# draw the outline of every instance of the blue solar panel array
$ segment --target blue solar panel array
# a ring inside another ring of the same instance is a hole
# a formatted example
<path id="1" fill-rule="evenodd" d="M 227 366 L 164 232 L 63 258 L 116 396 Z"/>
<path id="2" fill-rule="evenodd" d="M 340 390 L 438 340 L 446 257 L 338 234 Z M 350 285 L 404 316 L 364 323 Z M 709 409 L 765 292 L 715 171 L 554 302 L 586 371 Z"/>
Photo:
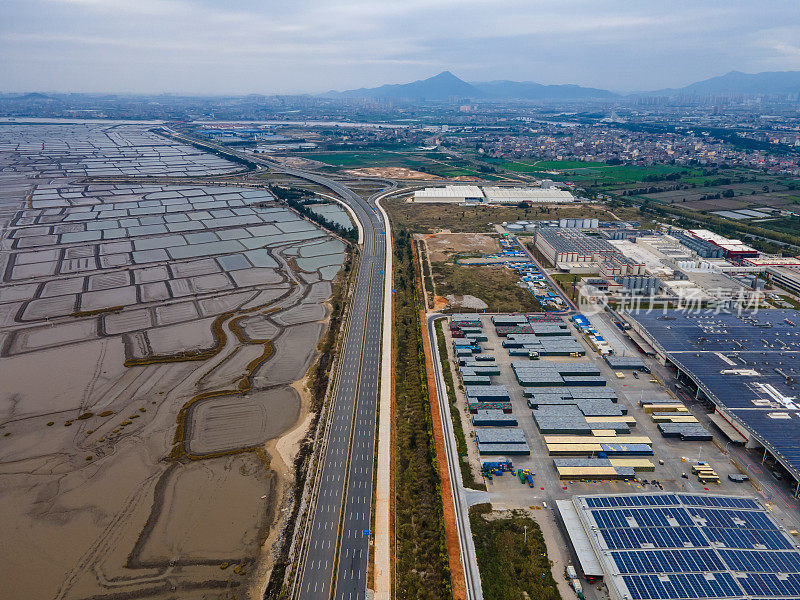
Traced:
<path id="1" fill-rule="evenodd" d="M 628 527 L 632 526 L 645 527 L 673 527 L 672 519 L 676 520 L 680 526 L 692 526 L 694 523 L 685 510 L 678 508 L 650 508 L 603 510 L 591 511 L 600 528 Z"/>
<path id="2" fill-rule="evenodd" d="M 603 529 L 602 534 L 609 549 L 639 549 L 649 544 L 657 548 L 683 548 L 688 546 L 695 547 L 703 547 L 709 545 L 697 528 L 682 527 L 642 528 Z"/>
<path id="3" fill-rule="evenodd" d="M 779 576 L 776 574 L 748 574 L 747 578 L 739 578 L 738 581 L 748 595 L 775 598 L 779 598 L 800 595 L 800 575 L 796 574 L 792 574 L 784 576 Z"/>
<path id="4" fill-rule="evenodd" d="M 678 494 L 677 499 L 682 504 L 688 506 L 702 506 L 734 508 L 741 508 L 757 510 L 762 508 L 756 501 L 746 498 L 729 497 L 723 496 L 706 496 L 698 495 Z"/>
<path id="5" fill-rule="evenodd" d="M 720 550 L 719 554 L 728 569 L 743 572 L 800 573 L 800 553 L 794 551 L 788 552 L 768 552 L 741 550 Z"/>
<path id="6" fill-rule="evenodd" d="M 714 579 L 709 579 L 703 574 L 677 574 L 671 575 L 663 582 L 657 575 L 627 575 L 623 577 L 633 600 L 654 599 L 691 599 L 714 598 L 742 598 L 742 593 L 731 574 L 725 572 L 709 574 Z"/>
<path id="7" fill-rule="evenodd" d="M 800 597 L 800 554 L 788 536 L 779 529 L 759 503 L 751 499 L 722 496 L 667 493 L 587 497 L 585 513 L 591 516 L 615 566 L 633 600 L 667 599 L 744 598 L 794 600 Z"/>
<path id="8" fill-rule="evenodd" d="M 769 402 L 770 398 L 756 383 L 771 386 L 786 398 L 797 398 L 800 394 L 800 320 L 797 311 L 770 309 L 755 312 L 731 313 L 699 312 L 670 310 L 665 313 L 641 313 L 629 315 L 660 350 L 681 370 L 692 378 L 713 403 L 722 407 L 739 422 L 738 426 L 753 433 L 796 479 L 800 479 L 800 437 L 797 433 L 800 417 L 791 405 L 785 408 L 779 402 Z M 788 420 L 771 418 L 768 414 L 776 410 L 787 410 Z M 753 374 L 747 377 L 730 376 L 731 369 L 746 369 Z M 761 400 L 769 401 L 765 403 L 753 403 Z"/>
<path id="9" fill-rule="evenodd" d="M 723 561 L 715 551 L 708 549 L 688 549 L 676 550 L 646 550 L 639 552 L 612 552 L 612 556 L 621 574 L 653 573 L 678 573 L 719 571 L 727 569 Z"/>
<path id="10" fill-rule="evenodd" d="M 789 549 L 793 547 L 780 532 L 774 531 L 742 530 L 712 528 L 702 530 L 710 542 L 718 542 L 729 548 L 751 549 L 758 548 L 762 546 L 766 549 Z"/>
<path id="11" fill-rule="evenodd" d="M 592 507 L 610 507 L 633 506 L 661 506 L 676 505 L 680 504 L 676 495 L 672 494 L 665 494 L 656 496 L 641 495 L 627 496 L 608 496 L 590 497 L 586 498 L 587 506 Z"/>

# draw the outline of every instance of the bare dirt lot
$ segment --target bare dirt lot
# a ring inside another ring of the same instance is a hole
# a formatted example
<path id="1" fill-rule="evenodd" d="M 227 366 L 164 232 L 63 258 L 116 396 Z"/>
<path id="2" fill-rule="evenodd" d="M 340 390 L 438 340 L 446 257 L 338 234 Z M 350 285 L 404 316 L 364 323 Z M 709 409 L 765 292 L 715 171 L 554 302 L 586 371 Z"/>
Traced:
<path id="1" fill-rule="evenodd" d="M 500 248 L 497 238 L 489 235 L 466 233 L 440 233 L 423 236 L 423 240 L 427 248 L 429 258 L 433 262 L 444 262 L 450 259 L 456 254 L 483 255 L 497 253 Z"/>
<path id="2" fill-rule="evenodd" d="M 469 310 L 486 310 L 490 312 L 512 312 L 516 311 L 537 312 L 542 310 L 536 298 L 527 290 L 516 285 L 519 279 L 517 273 L 504 267 L 492 266 L 466 266 L 443 263 L 434 263 L 432 271 L 436 294 L 454 300 L 450 303 L 453 309 L 461 308 Z M 471 298 L 478 298 L 483 303 L 479 306 Z M 461 301 L 465 296 L 469 297 L 466 304 Z"/>
<path id="3" fill-rule="evenodd" d="M 402 180 L 437 180 L 442 178 L 435 175 L 418 171 L 404 167 L 366 167 L 364 168 L 345 170 L 346 174 L 362 177 L 383 177 Z"/>

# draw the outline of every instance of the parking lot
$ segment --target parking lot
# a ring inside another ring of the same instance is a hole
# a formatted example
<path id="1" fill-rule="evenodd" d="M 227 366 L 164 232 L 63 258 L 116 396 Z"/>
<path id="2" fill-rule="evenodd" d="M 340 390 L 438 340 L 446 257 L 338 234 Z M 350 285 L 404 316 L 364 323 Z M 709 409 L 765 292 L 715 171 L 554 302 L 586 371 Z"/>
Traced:
<path id="1" fill-rule="evenodd" d="M 768 501 L 770 494 L 763 495 L 755 488 L 763 486 L 758 482 L 732 482 L 727 475 L 742 473 L 728 457 L 737 455 L 737 450 L 727 444 L 728 455 L 724 453 L 726 441 L 703 416 L 707 409 L 695 403 L 688 407 L 715 438 L 715 442 L 697 442 L 663 437 L 651 417 L 639 405 L 640 401 L 675 394 L 661 383 L 669 384 L 668 375 L 652 360 L 642 357 L 654 374 L 642 372 L 636 377 L 629 371 L 624 371 L 624 378 L 619 378 L 600 355 L 593 351 L 579 332 L 570 325 L 571 334 L 586 350 L 585 357 L 542 357 L 539 362 L 591 362 L 598 368 L 610 387 L 616 391 L 619 405 L 627 407 L 627 415 L 635 418 L 636 424 L 631 427 L 630 436 L 647 436 L 652 440 L 653 456 L 649 457 L 656 469 L 652 472 L 638 472 L 637 477 L 629 480 L 560 480 L 541 434 L 535 424 L 521 386 L 517 382 L 510 363 L 520 357 L 511 357 L 496 332 L 489 314 L 480 317 L 487 340 L 481 344 L 481 352 L 494 355 L 501 375 L 492 377 L 492 385 L 505 385 L 509 392 L 514 413 L 531 449 L 531 456 L 510 456 L 515 468 L 528 469 L 535 473 L 533 489 L 513 474 L 507 474 L 485 481 L 494 508 L 527 508 L 545 503 L 549 509 L 554 500 L 584 494 L 628 493 L 632 491 L 683 491 L 697 493 L 725 493 L 756 496 Z M 474 430 L 466 408 L 466 396 L 462 386 L 457 385 L 456 391 L 474 473 L 480 481 L 480 462 L 474 438 Z M 602 325 L 604 336 L 610 338 L 617 354 L 635 352 L 608 320 Z M 800 529 L 797 512 L 779 502 L 771 506 L 781 522 L 789 529 Z M 718 474 L 721 483 L 702 484 L 692 472 L 691 466 L 699 462 L 708 463 Z M 459 382 L 458 372 L 453 362 L 452 339 L 447 331 L 448 349 L 455 382 Z M 593 322 L 604 317 L 594 316 Z"/>

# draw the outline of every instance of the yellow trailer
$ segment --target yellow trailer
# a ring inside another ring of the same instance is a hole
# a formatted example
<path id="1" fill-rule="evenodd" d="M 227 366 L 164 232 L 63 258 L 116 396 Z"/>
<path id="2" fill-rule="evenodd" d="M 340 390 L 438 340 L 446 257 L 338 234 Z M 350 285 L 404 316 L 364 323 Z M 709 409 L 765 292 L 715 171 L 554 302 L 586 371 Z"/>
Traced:
<path id="1" fill-rule="evenodd" d="M 651 415 L 653 422 L 658 423 L 694 423 L 699 421 L 692 415 L 684 415 L 681 413 L 675 413 L 675 416 L 665 415 Z"/>
<path id="2" fill-rule="evenodd" d="M 607 480 L 620 479 L 621 477 L 617 472 L 615 468 L 610 466 L 606 467 L 600 466 L 595 467 L 557 467 L 557 471 L 560 479 L 596 479 Z"/>
<path id="3" fill-rule="evenodd" d="M 697 474 L 703 472 L 714 472 L 714 470 L 712 466 L 705 464 L 707 465 L 692 465 L 691 469 L 693 474 Z"/>
<path id="4" fill-rule="evenodd" d="M 720 483 L 719 477 L 715 474 L 714 475 L 708 474 L 707 475 L 703 474 L 698 474 L 698 480 L 702 483 L 711 483 L 709 482 Z"/>
<path id="5" fill-rule="evenodd" d="M 616 436 L 616 431 L 613 429 L 596 429 L 591 431 L 592 437 L 612 437 Z"/>
<path id="6" fill-rule="evenodd" d="M 624 416 L 590 416 L 585 418 L 588 423 L 605 422 L 620 422 L 628 424 L 630 426 L 634 426 L 636 422 L 635 418 L 631 416 L 626 415 Z"/>
<path id="7" fill-rule="evenodd" d="M 670 403 L 664 404 L 648 403 L 644 403 L 642 407 L 645 413 L 648 414 L 654 412 L 674 412 L 678 413 L 683 412 L 689 412 L 687 408 L 680 404 Z"/>
<path id="8" fill-rule="evenodd" d="M 549 455 L 566 455 L 579 454 L 584 455 L 601 452 L 603 451 L 603 445 L 600 443 L 588 443 L 584 444 L 546 444 Z"/>
<path id="9" fill-rule="evenodd" d="M 617 444 L 645 444 L 652 445 L 652 439 L 646 436 L 621 435 L 603 436 L 561 435 L 554 434 L 543 436 L 545 444 L 575 444 L 594 443 Z"/>

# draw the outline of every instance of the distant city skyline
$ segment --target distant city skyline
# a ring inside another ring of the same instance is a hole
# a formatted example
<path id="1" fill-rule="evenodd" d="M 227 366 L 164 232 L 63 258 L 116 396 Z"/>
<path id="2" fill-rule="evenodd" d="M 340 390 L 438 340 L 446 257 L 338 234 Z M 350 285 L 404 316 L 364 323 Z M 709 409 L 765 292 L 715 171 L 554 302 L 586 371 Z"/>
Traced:
<path id="1" fill-rule="evenodd" d="M 334 4 L 302 0 L 292 3 L 241 1 L 232 6 L 209 0 L 5 0 L 0 6 L 0 92 L 84 92 L 236 95 L 240 94 L 315 93 L 414 81 L 448 69 L 466 81 L 514 80 L 553 84 L 571 83 L 621 92 L 679 87 L 733 70 L 748 72 L 800 70 L 800 2 L 779 0 L 758 4 L 743 0 L 697 2 L 691 1 L 620 0 L 598 4 L 587 0 L 490 2 L 471 0 L 341 1 Z"/>

